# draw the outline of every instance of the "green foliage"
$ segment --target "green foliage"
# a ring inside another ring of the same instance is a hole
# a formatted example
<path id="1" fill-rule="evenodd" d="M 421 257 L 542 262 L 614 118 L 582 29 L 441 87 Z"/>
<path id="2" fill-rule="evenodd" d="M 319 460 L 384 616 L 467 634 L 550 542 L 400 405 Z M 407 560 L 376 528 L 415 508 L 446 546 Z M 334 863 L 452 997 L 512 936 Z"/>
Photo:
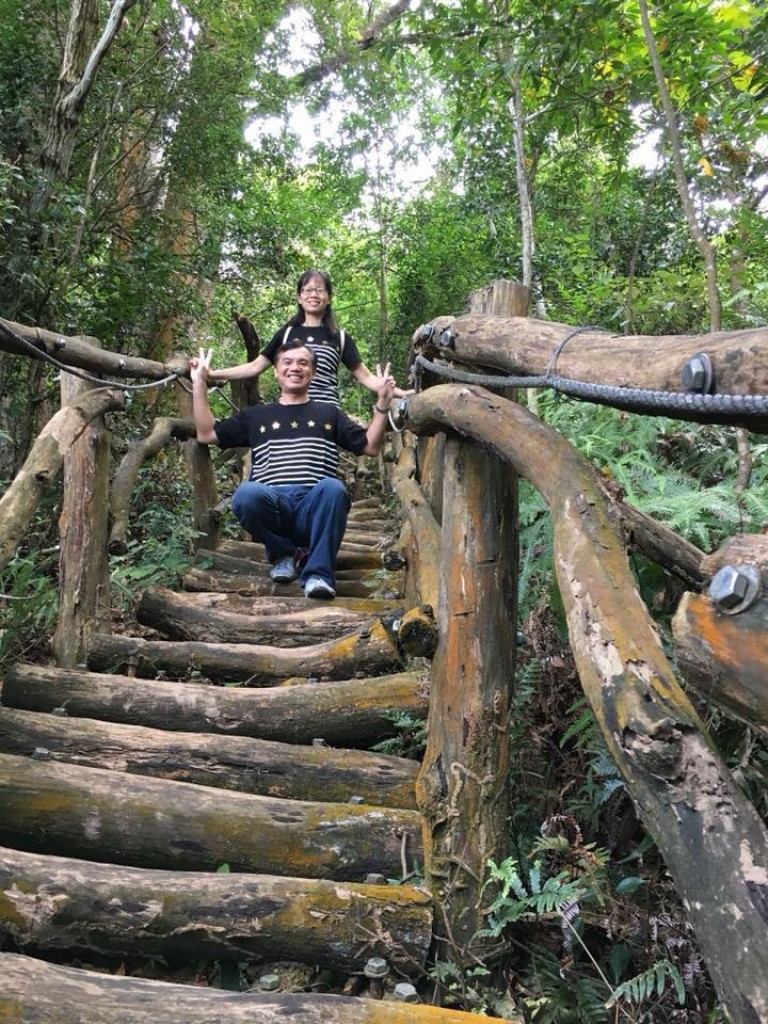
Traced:
<path id="1" fill-rule="evenodd" d="M 0 574 L 0 673 L 13 662 L 34 657 L 46 646 L 55 626 L 58 607 L 58 596 L 56 580 L 58 565 L 58 550 L 43 552 L 19 553 Z"/>
<path id="2" fill-rule="evenodd" d="M 668 980 L 672 982 L 677 1000 L 680 1005 L 684 1005 L 686 997 L 683 980 L 677 967 L 668 960 L 659 960 L 646 971 L 623 982 L 614 989 L 606 1005 L 609 1009 L 622 1000 L 628 1003 L 638 1004 L 650 999 L 654 996 L 663 997 Z"/>
<path id="3" fill-rule="evenodd" d="M 426 744 L 426 721 L 415 719 L 406 712 L 392 710 L 384 713 L 384 717 L 392 723 L 396 735 L 374 744 L 371 749 L 383 753 L 419 760 Z"/>
<path id="4" fill-rule="evenodd" d="M 132 609 L 140 597 L 142 591 L 150 586 L 179 587 L 182 574 L 190 567 L 195 536 L 192 520 L 188 482 L 181 480 L 175 506 L 170 504 L 170 495 L 156 491 L 163 483 L 155 480 L 155 467 L 144 467 L 139 475 L 139 480 L 132 505 L 137 510 L 130 520 L 130 537 L 125 554 L 112 556 L 110 560 L 110 577 L 118 600 L 124 610 Z M 169 474 L 166 484 L 173 484 Z"/>

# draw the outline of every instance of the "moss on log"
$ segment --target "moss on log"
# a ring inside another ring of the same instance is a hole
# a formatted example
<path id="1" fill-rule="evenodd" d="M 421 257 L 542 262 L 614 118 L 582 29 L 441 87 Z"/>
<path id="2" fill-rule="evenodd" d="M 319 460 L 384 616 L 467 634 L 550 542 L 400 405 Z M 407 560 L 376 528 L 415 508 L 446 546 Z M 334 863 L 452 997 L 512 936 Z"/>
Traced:
<path id="1" fill-rule="evenodd" d="M 425 1005 L 307 993 L 232 993 L 134 978 L 118 977 L 47 964 L 27 957 L 8 953 L 0 955 L 0 974 L 3 984 L 0 994 L 0 1021 L 4 1024 L 169 1024 L 344 1024 L 477 1024 L 477 1016 L 468 1013 Z M 504 1024 L 498 1018 L 482 1017 L 485 1024 Z M 506 1018 L 514 1024 L 521 1024 L 520 1018 Z"/>
<path id="2" fill-rule="evenodd" d="M 34 711 L 62 710 L 63 714 L 168 730 L 246 736 L 292 743 L 310 744 L 318 737 L 335 746 L 362 747 L 395 734 L 394 716 L 404 714 L 420 720 L 427 716 L 429 684 L 424 674 L 402 673 L 369 680 L 335 681 L 259 689 L 243 689 L 191 683 L 184 684 L 19 664 L 11 667 L 3 685 L 3 705 Z"/>
<path id="3" fill-rule="evenodd" d="M 428 892 L 413 887 L 343 883 L 314 879 L 203 872 L 181 872 L 122 867 L 0 848 L 0 933 L 22 951 L 55 955 L 66 951 L 67 957 L 112 957 L 163 958 L 169 962 L 226 959 L 254 961 L 287 959 L 349 972 L 361 972 L 369 956 L 383 956 L 395 971 L 415 978 L 423 973 L 431 939 L 431 900 Z"/>
<path id="4" fill-rule="evenodd" d="M 415 809 L 414 786 L 418 764 L 412 760 L 373 752 L 284 743 L 237 736 L 204 735 L 98 721 L 94 719 L 36 713 L 4 707 L 0 708 L 0 749 L 5 753 L 174 780 L 285 799 L 348 802 L 352 797 L 370 805 Z"/>
<path id="5" fill-rule="evenodd" d="M 373 872 L 400 879 L 421 859 L 421 817 L 413 811 L 364 805 L 282 800 L 108 771 L 0 754 L 0 844 L 16 848 L 117 864 L 185 870 L 213 871 L 226 862 L 232 871 L 356 881 Z"/>
<path id="6" fill-rule="evenodd" d="M 210 679 L 222 682 L 238 682 L 252 686 L 270 685 L 285 677 L 296 676 L 337 679 L 379 675 L 401 668 L 402 661 L 391 633 L 380 621 L 370 627 L 325 643 L 288 649 L 246 644 L 215 644 L 192 641 L 174 642 L 154 641 L 104 634 L 94 634 L 89 639 L 86 664 L 97 671 L 119 671 L 130 664 L 140 676 L 153 676 L 162 671 L 183 678 L 194 668 Z"/>
<path id="7" fill-rule="evenodd" d="M 279 647 L 299 647 L 323 642 L 371 628 L 377 620 L 370 615 L 336 607 L 335 602 L 322 605 L 307 606 L 309 602 L 304 602 L 301 609 L 288 614 L 260 615 L 224 610 L 189 598 L 195 595 L 181 594 L 162 588 L 152 587 L 143 592 L 137 611 L 137 620 L 143 625 L 151 627 L 167 637 L 177 640 L 192 640 L 219 643 L 241 643 Z"/>

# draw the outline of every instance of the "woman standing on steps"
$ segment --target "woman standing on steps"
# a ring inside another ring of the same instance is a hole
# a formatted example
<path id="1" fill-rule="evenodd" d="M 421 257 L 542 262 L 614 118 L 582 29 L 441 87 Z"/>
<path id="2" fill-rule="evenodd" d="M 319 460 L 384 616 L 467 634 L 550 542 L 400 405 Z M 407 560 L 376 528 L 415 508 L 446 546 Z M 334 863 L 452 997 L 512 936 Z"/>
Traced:
<path id="1" fill-rule="evenodd" d="M 321 270 L 311 269 L 301 275 L 297 284 L 298 309 L 292 318 L 278 330 L 260 354 L 248 363 L 209 372 L 209 378 L 214 382 L 249 379 L 255 377 L 274 364 L 277 352 L 287 341 L 297 340 L 315 353 L 317 370 L 309 392 L 309 398 L 339 405 L 338 378 L 339 365 L 343 362 L 360 384 L 377 394 L 382 382 L 364 363 L 352 338 L 338 327 L 332 307 L 333 287 L 330 276 Z M 395 388 L 394 395 L 400 397 L 412 393 Z"/>

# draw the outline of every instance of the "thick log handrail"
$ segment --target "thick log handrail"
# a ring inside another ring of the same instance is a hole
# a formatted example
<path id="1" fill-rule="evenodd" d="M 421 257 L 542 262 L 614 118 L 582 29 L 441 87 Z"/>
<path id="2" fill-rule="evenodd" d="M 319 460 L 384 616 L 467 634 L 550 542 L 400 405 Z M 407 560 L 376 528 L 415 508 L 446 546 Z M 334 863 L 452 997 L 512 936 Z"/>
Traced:
<path id="1" fill-rule="evenodd" d="M 733 1021 L 741 1024 L 768 1019 L 768 994 L 765 983 L 765 951 L 768 946 L 768 923 L 764 910 L 768 881 L 768 834 L 757 812 L 736 784 L 712 745 L 665 656 L 650 614 L 639 596 L 623 547 L 617 510 L 597 472 L 560 435 L 522 407 L 482 389 L 456 384 L 433 387 L 410 402 L 407 424 L 418 434 L 447 429 L 478 441 L 535 485 L 549 505 L 554 527 L 555 567 L 580 680 L 614 759 L 681 892 L 713 979 Z"/>

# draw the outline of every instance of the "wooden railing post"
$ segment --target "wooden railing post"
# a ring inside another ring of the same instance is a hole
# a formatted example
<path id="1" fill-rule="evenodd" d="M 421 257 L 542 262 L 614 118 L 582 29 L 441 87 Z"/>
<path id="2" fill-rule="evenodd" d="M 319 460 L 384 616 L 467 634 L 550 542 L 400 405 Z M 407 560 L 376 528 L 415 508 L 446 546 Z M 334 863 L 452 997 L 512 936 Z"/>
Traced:
<path id="1" fill-rule="evenodd" d="M 475 936 L 485 924 L 482 891 L 488 860 L 503 858 L 507 854 L 509 834 L 508 765 L 508 702 L 513 671 L 516 629 L 513 560 L 515 520 L 508 516 L 504 501 L 507 490 L 506 471 L 476 443 L 449 438 L 446 443 L 439 612 L 439 644 L 433 663 L 427 748 L 417 785 L 417 799 L 425 820 L 425 878 L 440 908 L 436 921 L 436 935 L 446 944 L 437 957 L 465 967 L 489 945 Z"/>
<path id="2" fill-rule="evenodd" d="M 99 416 L 90 423 L 64 456 L 63 471 L 63 498 L 60 518 L 59 611 L 57 626 L 51 643 L 59 667 L 72 667 L 80 661 L 84 653 L 86 636 L 89 631 L 102 632 L 110 629 L 110 585 L 107 546 L 108 527 L 110 435 L 103 418 Z M 61 377 L 61 406 L 69 405 L 75 397 L 94 386 L 63 371 Z"/>
<path id="3" fill-rule="evenodd" d="M 515 663 L 517 560 L 517 483 L 515 475 L 475 443 L 449 436 L 439 447 L 431 445 L 432 462 L 429 476 L 443 481 L 440 508 L 442 526 L 438 621 L 440 639 L 433 663 L 427 748 L 417 785 L 417 799 L 425 820 L 425 875 L 440 910 L 436 916 L 437 960 L 449 960 L 460 969 L 468 967 L 491 948 L 493 941 L 477 935 L 488 924 L 482 908 L 490 898 L 483 890 L 489 860 L 500 861 L 509 853 L 508 713 Z M 525 315 L 528 291 L 512 282 L 498 282 L 473 298 L 494 315 Z"/>
<path id="4" fill-rule="evenodd" d="M 218 499 L 217 485 L 208 447 L 200 444 L 194 439 L 183 442 L 182 446 L 192 485 L 192 502 L 193 524 L 198 536 L 195 542 L 195 548 L 214 549 L 217 545 L 220 531 L 219 522 L 219 515 L 216 510 Z M 179 417 L 192 419 L 192 399 L 188 381 L 177 381 L 176 389 Z"/>

